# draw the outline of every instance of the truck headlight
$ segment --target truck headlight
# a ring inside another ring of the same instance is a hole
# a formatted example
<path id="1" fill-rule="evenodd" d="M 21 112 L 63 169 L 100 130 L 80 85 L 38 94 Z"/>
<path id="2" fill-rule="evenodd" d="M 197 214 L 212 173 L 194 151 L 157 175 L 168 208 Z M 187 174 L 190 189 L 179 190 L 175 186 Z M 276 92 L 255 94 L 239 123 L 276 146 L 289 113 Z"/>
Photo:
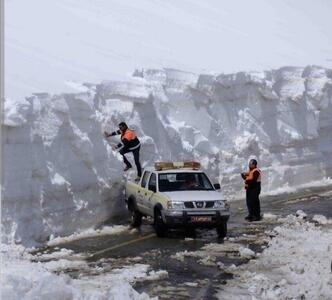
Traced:
<path id="1" fill-rule="evenodd" d="M 224 208 L 228 207 L 225 200 L 217 200 L 216 202 L 215 200 L 214 207 L 215 208 Z"/>
<path id="2" fill-rule="evenodd" d="M 167 206 L 168 209 L 183 209 L 184 207 L 183 202 L 179 201 L 168 201 Z"/>

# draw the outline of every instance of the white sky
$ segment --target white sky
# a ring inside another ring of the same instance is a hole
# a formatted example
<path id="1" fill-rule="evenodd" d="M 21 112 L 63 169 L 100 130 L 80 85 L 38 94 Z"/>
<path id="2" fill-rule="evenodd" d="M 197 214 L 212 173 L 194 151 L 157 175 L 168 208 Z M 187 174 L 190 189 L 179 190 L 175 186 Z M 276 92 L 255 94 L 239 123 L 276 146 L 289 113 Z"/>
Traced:
<path id="1" fill-rule="evenodd" d="M 262 70 L 289 65 L 304 66 L 310 63 L 332 68 L 332 0 L 283 0 L 279 1 L 265 0 L 180 0 L 42 0 L 5 0 L 5 95 L 10 98 L 28 96 L 34 92 L 59 92 L 72 91 L 66 81 L 89 82 L 99 82 L 105 79 L 123 79 L 132 73 L 135 68 L 157 68 L 168 67 L 197 72 L 211 72 L 226 73 L 244 70 Z"/>

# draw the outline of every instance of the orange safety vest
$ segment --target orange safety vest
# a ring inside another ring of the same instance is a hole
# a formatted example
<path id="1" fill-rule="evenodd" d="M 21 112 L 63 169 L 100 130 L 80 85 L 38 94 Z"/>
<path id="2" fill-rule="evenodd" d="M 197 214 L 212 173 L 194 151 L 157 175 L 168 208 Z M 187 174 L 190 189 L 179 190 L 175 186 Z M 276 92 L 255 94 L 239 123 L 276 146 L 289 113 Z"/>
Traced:
<path id="1" fill-rule="evenodd" d="M 136 137 L 136 135 L 134 131 L 129 129 L 128 129 L 123 133 L 121 135 L 121 140 L 126 139 L 129 141 L 135 139 Z"/>
<path id="2" fill-rule="evenodd" d="M 253 180 L 254 177 L 253 176 L 254 172 L 257 171 L 259 172 L 259 175 L 256 181 L 257 182 L 261 182 L 261 170 L 258 168 L 254 168 L 256 169 L 250 170 L 247 172 L 245 174 L 246 179 L 245 180 L 245 189 L 248 189 L 249 185 L 247 182 L 247 180 Z"/>
<path id="3" fill-rule="evenodd" d="M 136 149 L 140 147 L 140 142 L 136 135 L 135 131 L 129 129 L 125 129 L 127 130 L 123 133 L 121 133 L 121 140 L 124 145 L 127 149 L 131 151 Z"/>

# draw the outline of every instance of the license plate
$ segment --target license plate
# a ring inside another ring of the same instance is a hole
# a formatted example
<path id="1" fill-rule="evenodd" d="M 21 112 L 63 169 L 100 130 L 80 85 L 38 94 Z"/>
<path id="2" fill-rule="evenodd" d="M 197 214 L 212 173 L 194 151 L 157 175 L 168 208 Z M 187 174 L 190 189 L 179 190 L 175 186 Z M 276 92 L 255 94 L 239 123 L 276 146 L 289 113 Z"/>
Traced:
<path id="1" fill-rule="evenodd" d="M 209 216 L 192 216 L 191 219 L 192 222 L 209 222 L 211 221 L 211 217 Z"/>

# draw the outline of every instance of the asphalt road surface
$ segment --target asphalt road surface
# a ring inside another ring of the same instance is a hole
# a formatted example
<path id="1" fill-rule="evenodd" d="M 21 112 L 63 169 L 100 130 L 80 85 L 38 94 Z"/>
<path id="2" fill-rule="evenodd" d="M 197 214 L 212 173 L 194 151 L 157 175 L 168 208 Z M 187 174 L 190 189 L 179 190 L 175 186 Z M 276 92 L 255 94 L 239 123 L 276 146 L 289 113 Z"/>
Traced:
<path id="1" fill-rule="evenodd" d="M 266 231 L 273 228 L 278 224 L 276 219 L 264 219 L 259 222 L 248 222 L 243 219 L 247 213 L 244 201 L 231 202 L 231 217 L 228 224 L 228 237 L 224 240 L 217 239 L 216 230 L 196 230 L 195 234 L 189 234 L 183 231 L 173 231 L 165 238 L 157 238 L 155 234 L 150 220 L 145 220 L 140 230 L 134 232 L 117 235 L 88 238 L 67 243 L 56 247 L 70 249 L 78 253 L 88 254 L 87 261 L 92 270 L 65 270 L 68 274 L 74 278 L 81 276 L 83 272 L 88 272 L 92 275 L 97 266 L 102 266 L 105 272 L 128 265 L 137 263 L 150 265 L 153 270 L 166 270 L 169 275 L 157 280 L 143 280 L 135 283 L 134 288 L 139 292 L 145 292 L 151 296 L 157 296 L 161 299 L 213 299 L 217 288 L 228 280 L 232 278 L 231 274 L 221 271 L 220 265 L 228 266 L 232 264 L 238 265 L 248 263 L 248 258 L 241 258 L 237 247 L 245 247 L 259 253 L 266 244 Z M 280 216 L 285 216 L 289 214 L 295 214 L 297 210 L 302 210 L 307 214 L 309 219 L 316 214 L 322 214 L 329 218 L 332 218 L 332 189 L 331 187 L 324 189 L 312 189 L 301 192 L 303 194 L 265 197 L 261 199 L 262 213 L 269 213 Z M 209 255 L 207 251 L 199 252 L 210 244 L 232 245 L 227 250 Z M 43 251 L 49 252 L 53 250 L 48 248 Z"/>

